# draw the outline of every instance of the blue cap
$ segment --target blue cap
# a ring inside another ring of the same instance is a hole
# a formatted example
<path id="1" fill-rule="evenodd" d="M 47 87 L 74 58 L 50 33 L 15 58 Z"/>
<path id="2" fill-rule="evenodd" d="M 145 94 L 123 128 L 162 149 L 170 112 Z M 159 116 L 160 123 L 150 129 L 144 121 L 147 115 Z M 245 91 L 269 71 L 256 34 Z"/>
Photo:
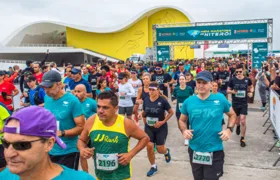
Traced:
<path id="1" fill-rule="evenodd" d="M 202 71 L 198 73 L 196 77 L 196 80 L 203 80 L 207 82 L 212 82 L 213 80 L 213 78 L 212 73 L 211 73 L 208 71 Z"/>
<path id="2" fill-rule="evenodd" d="M 71 72 L 72 74 L 76 74 L 81 73 L 81 70 L 76 68 L 72 68 Z"/>

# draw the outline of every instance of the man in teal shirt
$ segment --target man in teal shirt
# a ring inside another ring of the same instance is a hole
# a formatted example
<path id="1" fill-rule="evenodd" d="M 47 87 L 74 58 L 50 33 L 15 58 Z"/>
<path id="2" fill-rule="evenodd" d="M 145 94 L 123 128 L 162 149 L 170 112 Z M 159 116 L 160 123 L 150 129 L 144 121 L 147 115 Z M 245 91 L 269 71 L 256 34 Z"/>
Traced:
<path id="1" fill-rule="evenodd" d="M 63 149 L 55 144 L 52 150 L 50 151 L 51 159 L 54 162 L 68 167 L 74 169 L 78 170 L 79 158 L 79 152 L 77 148 L 77 144 L 78 136 L 82 132 L 85 121 L 80 102 L 77 97 L 69 93 L 65 93 L 63 87 L 64 87 L 61 81 L 61 77 L 59 73 L 52 70 L 44 74 L 42 82 L 40 85 L 43 87 L 47 95 L 45 97 L 45 108 L 52 112 L 56 118 L 57 122 L 57 133 L 60 138 L 64 141 L 68 148 Z"/>
<path id="2" fill-rule="evenodd" d="M 181 110 L 181 115 L 179 121 L 179 127 L 185 139 L 189 139 L 189 151 L 188 149 L 194 179 L 209 179 L 218 180 L 223 174 L 224 154 L 222 141 L 227 141 L 230 137 L 236 120 L 236 116 L 230 104 L 225 97 L 219 94 L 211 94 L 210 91 L 213 78 L 211 73 L 207 71 L 201 71 L 197 76 L 196 80 L 198 95 L 190 97 L 183 103 Z M 223 113 L 228 114 L 229 120 L 227 129 L 223 130 L 222 125 Z M 186 124 L 187 119 L 189 122 L 191 129 L 187 129 Z"/>
<path id="3" fill-rule="evenodd" d="M 83 112 L 86 119 L 86 120 L 91 116 L 97 112 L 97 105 L 96 101 L 92 99 L 87 97 L 86 94 L 86 87 L 82 84 L 80 84 L 76 86 L 74 90 L 74 95 L 78 98 L 81 103 Z"/>

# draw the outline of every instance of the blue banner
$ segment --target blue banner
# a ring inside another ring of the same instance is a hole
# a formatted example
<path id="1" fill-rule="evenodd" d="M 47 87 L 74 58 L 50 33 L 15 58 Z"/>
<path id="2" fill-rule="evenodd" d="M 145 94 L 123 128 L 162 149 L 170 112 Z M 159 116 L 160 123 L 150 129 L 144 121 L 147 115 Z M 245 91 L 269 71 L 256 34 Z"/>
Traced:
<path id="1" fill-rule="evenodd" d="M 258 23 L 256 24 L 248 24 L 226 25 L 203 26 L 174 27 L 162 28 L 157 28 L 156 30 L 157 42 L 166 41 L 196 41 L 219 40 L 228 40 L 243 39 L 266 38 L 268 37 L 268 27 L 267 23 Z"/>
<path id="2" fill-rule="evenodd" d="M 157 61 L 158 61 L 162 62 L 166 60 L 169 61 L 170 59 L 170 47 L 168 46 L 157 46 Z"/>
<path id="3" fill-rule="evenodd" d="M 253 43 L 252 46 L 252 69 L 260 69 L 262 66 L 262 62 L 266 60 L 268 58 L 266 58 L 268 54 L 268 43 Z"/>

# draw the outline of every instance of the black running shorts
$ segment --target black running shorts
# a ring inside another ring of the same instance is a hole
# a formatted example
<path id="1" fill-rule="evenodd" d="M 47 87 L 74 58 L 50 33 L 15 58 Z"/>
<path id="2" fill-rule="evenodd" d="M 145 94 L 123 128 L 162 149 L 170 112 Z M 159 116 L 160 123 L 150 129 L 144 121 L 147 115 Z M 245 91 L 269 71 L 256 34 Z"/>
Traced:
<path id="1" fill-rule="evenodd" d="M 160 146 L 161 145 L 165 145 L 166 140 L 168 133 L 168 128 L 167 124 L 165 124 L 159 128 L 157 128 L 151 127 L 146 124 L 145 127 L 145 131 L 148 135 L 150 139 L 150 142 L 155 143 L 155 144 Z"/>
<path id="2" fill-rule="evenodd" d="M 248 113 L 248 105 L 233 105 L 233 107 L 232 105 L 233 109 L 237 116 L 243 115 L 247 115 Z"/>
<path id="3" fill-rule="evenodd" d="M 58 164 L 63 165 L 69 168 L 76 170 L 78 170 L 79 165 L 79 161 L 80 153 L 76 152 L 68 154 L 65 155 L 55 156 L 50 155 L 51 159 L 51 161 Z"/>
<path id="4" fill-rule="evenodd" d="M 213 152 L 213 164 L 211 165 L 207 165 L 197 164 L 192 162 L 193 156 L 193 150 L 190 148 L 188 148 L 189 155 L 190 159 L 190 163 L 192 168 L 192 172 L 195 180 L 217 180 L 221 177 L 223 176 L 223 171 L 224 159 L 224 155 L 225 157 L 224 151 L 219 151 Z"/>

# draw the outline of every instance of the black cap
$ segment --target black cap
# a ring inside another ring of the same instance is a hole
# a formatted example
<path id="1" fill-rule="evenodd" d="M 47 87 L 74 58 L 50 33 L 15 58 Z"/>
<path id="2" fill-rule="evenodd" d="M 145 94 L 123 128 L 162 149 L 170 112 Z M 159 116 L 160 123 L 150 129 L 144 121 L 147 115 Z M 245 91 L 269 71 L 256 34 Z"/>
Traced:
<path id="1" fill-rule="evenodd" d="M 196 77 L 196 80 L 203 80 L 207 82 L 212 82 L 213 80 L 213 78 L 212 73 L 211 73 L 208 71 L 202 71 L 198 73 Z"/>
<path id="2" fill-rule="evenodd" d="M 32 75 L 27 78 L 27 82 L 36 81 L 36 77 Z"/>
<path id="3" fill-rule="evenodd" d="M 60 82 L 62 78 L 61 77 L 61 76 L 57 71 L 51 70 L 49 71 L 44 74 L 42 79 L 42 83 L 39 84 L 41 85 L 39 86 L 50 87 L 54 84 L 52 83 L 59 82 Z"/>
<path id="4" fill-rule="evenodd" d="M 81 73 L 81 70 L 76 68 L 72 68 L 71 72 L 72 74 L 76 74 Z"/>
<path id="5" fill-rule="evenodd" d="M 0 72 L 0 75 L 5 75 L 5 73 L 2 69 Z"/>
<path id="6" fill-rule="evenodd" d="M 118 79 L 122 79 L 126 77 L 126 74 L 122 72 L 118 75 Z"/>

